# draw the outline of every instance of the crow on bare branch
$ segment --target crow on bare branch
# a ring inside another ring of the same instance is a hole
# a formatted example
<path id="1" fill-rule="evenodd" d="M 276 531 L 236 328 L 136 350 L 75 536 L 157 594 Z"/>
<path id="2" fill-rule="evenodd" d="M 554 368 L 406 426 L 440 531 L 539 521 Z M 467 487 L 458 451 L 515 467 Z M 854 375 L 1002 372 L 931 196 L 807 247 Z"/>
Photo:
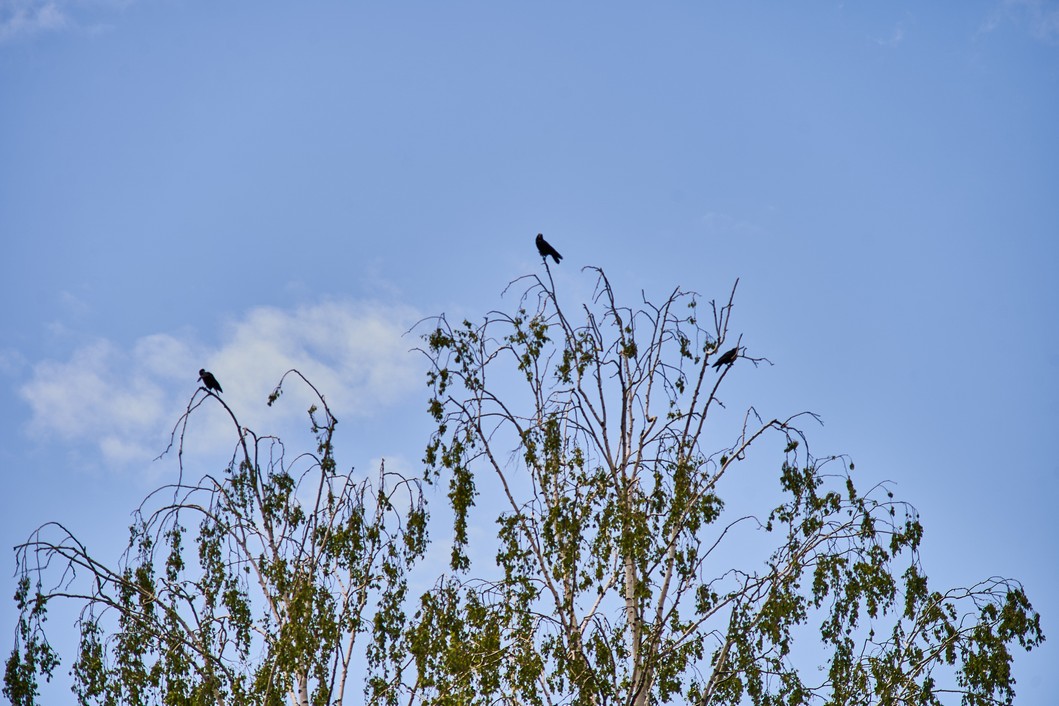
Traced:
<path id="1" fill-rule="evenodd" d="M 218 381 L 212 373 L 204 369 L 200 369 L 199 374 L 199 378 L 202 382 L 208 391 L 224 392 L 223 391 Z"/>
<path id="2" fill-rule="evenodd" d="M 730 365 L 735 362 L 739 354 L 739 348 L 738 346 L 727 351 L 718 358 L 712 366 L 714 368 L 718 369 L 725 365 Z"/>
<path id="3" fill-rule="evenodd" d="M 557 264 L 561 261 L 562 257 L 544 238 L 542 233 L 538 233 L 535 240 L 536 246 L 540 255 L 545 260 L 549 255 L 553 257 L 556 264 Z"/>

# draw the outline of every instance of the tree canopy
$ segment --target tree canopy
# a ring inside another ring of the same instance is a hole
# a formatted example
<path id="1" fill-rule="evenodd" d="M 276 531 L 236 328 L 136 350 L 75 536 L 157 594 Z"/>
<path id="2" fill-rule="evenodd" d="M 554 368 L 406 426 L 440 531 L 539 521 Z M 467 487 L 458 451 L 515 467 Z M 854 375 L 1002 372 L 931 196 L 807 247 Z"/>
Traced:
<path id="1" fill-rule="evenodd" d="M 427 444 L 422 479 L 397 477 L 381 467 L 371 481 L 339 469 L 331 445 L 337 422 L 320 393 L 309 415 L 317 449 L 289 458 L 280 439 L 245 430 L 223 400 L 204 389 L 193 397 L 173 434 L 182 451 L 182 425 L 205 402 L 221 404 L 231 419 L 237 447 L 223 474 L 160 487 L 137 512 L 122 565 L 107 568 L 64 526 L 49 522 L 17 548 L 19 633 L 6 668 L 4 693 L 16 704 L 35 704 L 38 676 L 51 676 L 60 660 L 44 632 L 48 603 L 66 598 L 80 604 L 80 647 L 72 665 L 75 692 L 82 703 L 340 704 L 351 698 L 359 664 L 365 702 L 384 704 L 790 704 L 1009 704 L 1015 695 L 1011 667 L 1015 648 L 1030 649 L 1044 640 L 1038 618 L 1017 579 L 990 577 L 967 587 L 939 589 L 929 584 L 919 553 L 924 531 L 913 506 L 894 498 L 886 483 L 861 478 L 847 455 L 812 455 L 804 427 L 815 415 L 763 416 L 752 405 L 736 411 L 721 395 L 727 378 L 769 362 L 733 332 L 736 285 L 719 304 L 678 288 L 661 300 L 621 304 L 603 271 L 589 268 L 594 295 L 572 309 L 562 304 L 548 266 L 545 277 L 529 276 L 511 284 L 518 304 L 457 325 L 443 316 L 421 323 L 434 430 Z M 423 561 L 430 525 L 420 483 L 446 484 L 451 533 L 448 571 L 432 576 Z M 409 592 L 410 575 L 427 590 Z"/>
<path id="2" fill-rule="evenodd" d="M 78 626 L 80 644 L 72 666 L 73 690 L 80 703 L 119 704 L 340 704 L 349 678 L 363 661 L 388 661 L 389 632 L 399 625 L 408 568 L 426 549 L 426 511 L 418 483 L 388 473 L 382 465 L 373 480 L 337 468 L 332 443 L 337 422 L 320 393 L 308 413 L 318 447 L 289 457 L 282 440 L 243 428 L 227 403 L 204 388 L 196 392 L 174 432 L 182 460 L 187 418 L 208 401 L 222 406 L 231 420 L 237 448 L 222 475 L 205 474 L 195 483 L 181 479 L 154 492 L 135 513 L 127 550 L 119 567 L 107 567 L 63 525 L 51 522 L 37 529 L 26 543 L 15 548 L 21 572 L 15 599 L 21 614 L 16 645 L 6 665 L 4 693 L 16 705 L 36 703 L 37 675 L 51 676 L 60 659 L 43 631 L 49 603 L 63 598 L 82 605 Z M 285 377 L 302 375 L 289 370 L 269 398 L 270 405 L 280 396 Z"/>
<path id="3" fill-rule="evenodd" d="M 451 578 L 422 599 L 418 637 L 411 645 L 427 703 L 640 704 L 680 701 L 697 704 L 936 703 L 955 692 L 969 705 L 1011 701 L 1010 645 L 1030 648 L 1042 639 L 1039 623 L 1018 581 L 990 578 L 971 587 L 940 591 L 930 588 L 917 552 L 924 532 L 914 510 L 878 483 L 861 492 L 853 480 L 854 463 L 843 456 L 813 457 L 798 424 L 814 415 L 763 419 L 751 406 L 727 440 L 718 438 L 721 386 L 736 360 L 756 364 L 764 359 L 729 352 L 735 286 L 726 304 L 704 308 L 695 294 L 676 289 L 660 303 L 619 304 L 603 271 L 595 270 L 594 299 L 572 313 L 560 305 L 552 279 L 530 278 L 515 313 L 491 312 L 481 322 L 452 325 L 442 317 L 427 338 L 436 430 L 426 458 L 434 474 L 448 477 L 455 516 Z M 492 481 L 503 501 L 497 522 L 497 575 L 485 578 L 469 564 L 467 531 L 478 484 Z M 756 508 L 732 476 L 753 472 L 764 485 L 770 437 L 782 444 L 773 470 L 779 502 Z"/>

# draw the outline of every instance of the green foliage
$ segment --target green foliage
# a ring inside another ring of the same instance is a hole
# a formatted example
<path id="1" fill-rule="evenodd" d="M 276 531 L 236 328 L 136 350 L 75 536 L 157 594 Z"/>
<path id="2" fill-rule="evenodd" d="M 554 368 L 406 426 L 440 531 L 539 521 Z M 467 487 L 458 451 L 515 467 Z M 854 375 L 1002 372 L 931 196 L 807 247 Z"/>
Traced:
<path id="1" fill-rule="evenodd" d="M 712 329 L 705 329 L 697 296 L 676 289 L 660 306 L 646 301 L 637 309 L 618 306 L 604 273 L 598 272 L 596 295 L 578 324 L 561 307 L 550 284 L 533 277 L 513 315 L 491 311 L 480 324 L 449 325 L 443 316 L 425 337 L 431 415 L 437 424 L 425 455 L 429 477 L 448 477 L 454 518 L 452 574 L 425 594 L 406 637 L 416 676 L 405 684 L 411 701 L 431 704 L 480 703 L 646 704 L 682 700 L 695 704 L 940 703 L 942 681 L 971 704 L 1011 701 L 1010 645 L 1030 648 L 1043 639 L 1036 615 L 1016 581 L 992 580 L 967 590 L 931 591 L 917 556 L 923 530 L 913 510 L 880 485 L 863 494 L 854 485 L 853 464 L 841 457 L 820 459 L 809 456 L 795 417 L 762 421 L 751 408 L 727 445 L 718 443 L 708 419 L 724 428 L 719 390 L 731 366 L 713 373 L 709 363 L 728 337 L 735 290 L 725 305 L 712 304 Z M 747 498 L 735 494 L 734 473 L 761 473 L 762 465 L 745 463 L 766 451 L 773 436 L 783 444 L 776 493 L 782 501 L 763 516 L 746 510 Z M 496 569 L 472 563 L 467 529 L 480 487 L 505 500 L 497 520 Z M 755 559 L 729 544 L 756 546 L 769 537 L 775 549 Z M 824 681 L 796 667 L 816 653 Z M 762 361 L 742 354 L 739 370 Z"/>
<path id="2" fill-rule="evenodd" d="M 206 474 L 198 484 L 175 483 L 152 494 L 136 514 L 127 550 L 118 569 L 108 568 L 60 525 L 47 525 L 17 549 L 21 575 L 16 599 L 20 612 L 20 639 L 8 662 L 4 694 L 20 706 L 36 703 L 38 676 L 50 677 L 59 659 L 44 638 L 45 609 L 51 599 L 73 599 L 82 606 L 79 649 L 71 669 L 77 701 L 88 704 L 332 704 L 350 689 L 347 680 L 366 652 L 376 666 L 393 658 L 392 644 L 402 629 L 407 570 L 425 552 L 427 516 L 418 484 L 380 469 L 375 482 L 337 471 L 331 442 L 337 422 L 320 395 L 309 413 L 318 451 L 286 461 L 282 442 L 244 430 L 228 407 L 241 452 L 219 478 Z M 203 401 L 192 399 L 181 425 Z M 85 574 L 87 582 L 70 581 L 74 572 Z M 50 575 L 55 578 L 54 589 L 42 588 Z M 269 400 L 278 399 L 283 380 Z"/>
<path id="3" fill-rule="evenodd" d="M 58 655 L 48 642 L 42 627 L 47 615 L 48 596 L 42 593 L 40 584 L 32 585 L 30 575 L 22 574 L 14 598 L 20 614 L 16 645 L 6 664 L 3 693 L 14 706 L 27 706 L 34 704 L 38 691 L 36 678 L 39 673 L 50 680 L 59 661 Z"/>
<path id="4" fill-rule="evenodd" d="M 956 696 L 967 706 L 1012 702 L 1014 648 L 1031 649 L 1043 640 L 1038 616 L 1016 580 L 997 578 L 942 592 L 930 585 L 918 555 L 924 532 L 915 511 L 880 484 L 863 491 L 846 457 L 813 457 L 799 425 L 813 414 L 763 420 L 752 407 L 737 417 L 720 399 L 721 383 L 762 363 L 741 344 L 737 362 L 712 369 L 718 350 L 729 350 L 735 286 L 727 302 L 703 307 L 695 294 L 676 289 L 663 302 L 620 307 L 604 274 L 596 270 L 596 293 L 575 318 L 560 306 L 553 283 L 532 278 L 512 314 L 491 311 L 479 324 L 438 319 L 424 337 L 432 433 L 424 455 L 426 483 L 445 481 L 452 524 L 449 574 L 412 579 L 429 589 L 410 594 L 410 572 L 427 550 L 429 519 L 419 483 L 380 469 L 373 481 L 338 471 L 332 443 L 337 421 L 315 387 L 317 402 L 308 411 L 316 448 L 288 461 L 282 441 L 245 430 L 219 396 L 194 396 L 178 426 L 181 452 L 188 417 L 207 400 L 225 407 L 238 440 L 234 459 L 221 474 L 158 489 L 137 511 L 126 552 L 115 569 L 98 560 L 61 524 L 44 525 L 17 549 L 19 632 L 5 671 L 4 694 L 17 706 L 37 704 L 39 678 L 50 679 L 60 662 L 44 631 L 49 606 L 58 599 L 78 602 L 79 646 L 70 671 L 80 704 L 339 704 L 349 697 L 351 677 L 365 666 L 364 696 L 371 704 L 641 706 L 672 701 L 704 705 L 940 704 Z M 482 509 L 495 524 L 495 543 L 481 542 Z M 282 396 L 285 374 L 267 404 Z"/>

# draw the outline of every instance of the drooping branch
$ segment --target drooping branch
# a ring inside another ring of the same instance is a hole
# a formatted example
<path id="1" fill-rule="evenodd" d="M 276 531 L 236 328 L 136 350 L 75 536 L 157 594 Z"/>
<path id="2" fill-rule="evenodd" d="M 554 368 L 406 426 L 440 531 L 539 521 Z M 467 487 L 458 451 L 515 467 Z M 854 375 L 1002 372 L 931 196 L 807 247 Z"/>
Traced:
<path id="1" fill-rule="evenodd" d="M 221 703 L 341 702 L 351 676 L 362 671 L 353 649 L 356 642 L 381 665 L 393 635 L 401 633 L 407 571 L 426 549 L 426 511 L 419 483 L 389 471 L 381 464 L 375 479 L 337 471 L 332 442 L 337 422 L 322 395 L 297 371 L 287 372 L 269 401 L 274 403 L 287 376 L 294 374 L 317 394 L 308 414 L 318 447 L 289 459 L 279 438 L 258 435 L 240 425 L 233 410 L 216 395 L 196 392 L 173 432 L 179 479 L 152 492 L 135 512 L 128 547 L 115 567 L 108 566 L 61 524 L 46 523 L 18 548 L 20 639 L 9 660 L 4 692 L 19 704 L 34 704 L 37 674 L 49 675 L 59 657 L 47 643 L 44 630 L 48 603 L 64 599 L 80 606 L 81 649 L 73 664 L 74 688 L 82 702 L 140 701 L 146 693 L 157 699 Z M 226 409 L 237 435 L 236 452 L 224 474 L 186 483 L 185 450 L 188 418 L 211 396 Z M 188 552 L 183 539 L 194 535 L 194 551 Z"/>

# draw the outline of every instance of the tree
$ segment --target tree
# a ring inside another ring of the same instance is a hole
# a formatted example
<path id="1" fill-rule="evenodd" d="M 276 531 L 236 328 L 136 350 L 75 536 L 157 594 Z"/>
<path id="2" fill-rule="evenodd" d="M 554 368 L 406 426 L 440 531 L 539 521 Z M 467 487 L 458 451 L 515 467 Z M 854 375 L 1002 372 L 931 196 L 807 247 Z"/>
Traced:
<path id="1" fill-rule="evenodd" d="M 81 704 L 341 704 L 366 653 L 369 663 L 390 661 L 402 625 L 407 571 L 426 547 L 426 512 L 419 485 L 380 468 L 374 482 L 338 470 L 331 445 L 337 422 L 320 393 L 298 371 L 287 371 L 270 397 L 270 405 L 279 397 L 288 374 L 302 379 L 318 398 L 308 412 L 318 448 L 289 459 L 281 439 L 244 430 L 232 409 L 218 397 L 196 391 L 174 431 L 181 479 L 152 493 L 136 513 L 127 550 L 118 567 L 106 567 L 63 524 L 47 523 L 16 549 L 19 571 L 16 601 L 21 613 L 15 647 L 7 663 L 3 693 L 17 706 L 35 704 L 39 676 L 51 677 L 60 659 L 44 632 L 48 606 L 56 600 L 74 600 L 80 607 L 78 655 L 72 665 L 73 689 Z M 237 440 L 235 452 L 223 474 L 184 483 L 184 437 L 190 415 L 209 399 L 221 405 L 232 421 Z M 195 538 L 190 551 L 184 538 L 191 532 Z"/>
<path id="2" fill-rule="evenodd" d="M 661 302 L 621 307 L 604 272 L 594 269 L 595 294 L 576 316 L 562 306 L 548 269 L 547 280 L 528 276 L 514 313 L 489 312 L 479 324 L 433 319 L 424 338 L 434 430 L 426 449 L 424 483 L 447 482 L 453 533 L 449 573 L 415 577 L 432 588 L 409 596 L 409 583 L 426 548 L 428 516 L 420 484 L 380 469 L 373 483 L 337 470 L 332 444 L 337 421 L 320 393 L 295 370 L 284 375 L 268 402 L 274 403 L 291 373 L 308 385 L 318 402 L 308 410 L 317 450 L 288 459 L 281 440 L 244 429 L 226 402 L 200 388 L 173 430 L 181 478 L 149 496 L 136 514 L 127 551 L 117 567 L 109 568 L 60 523 L 45 524 L 17 549 L 20 622 L 4 679 L 4 694 L 19 706 L 35 703 L 39 676 L 51 677 L 59 660 L 45 633 L 48 606 L 63 599 L 81 606 L 73 688 L 80 702 L 106 704 L 343 704 L 364 662 L 366 701 L 375 704 L 688 704 L 942 704 L 957 698 L 969 706 L 1012 702 L 1014 647 L 1030 649 L 1044 640 L 1038 617 L 1018 581 L 993 577 L 969 587 L 939 591 L 929 586 L 918 552 L 924 531 L 912 506 L 894 499 L 884 482 L 859 490 L 849 457 L 811 455 L 801 425 L 816 418 L 807 412 L 777 419 L 728 409 L 720 392 L 729 375 L 749 373 L 766 360 L 730 333 L 736 290 L 704 314 L 697 295 L 677 289 Z M 234 426 L 235 450 L 223 473 L 185 484 L 183 458 L 187 421 L 205 403 L 222 405 Z M 484 543 L 476 505 L 484 496 L 497 506 L 495 544 Z"/>
<path id="3" fill-rule="evenodd" d="M 452 572 L 425 594 L 405 637 L 409 658 L 394 667 L 405 689 L 388 703 L 471 704 L 642 704 L 680 701 L 691 704 L 939 704 L 957 695 L 963 704 L 1010 703 L 1014 693 L 1010 667 L 1014 645 L 1029 649 L 1043 640 L 1038 617 L 1017 580 L 991 578 L 969 587 L 940 591 L 930 588 L 917 552 L 924 533 L 915 511 L 878 483 L 863 493 L 854 483 L 854 463 L 844 456 L 813 457 L 798 425 L 814 415 L 764 419 L 751 407 L 732 425 L 719 393 L 732 366 L 711 372 L 710 363 L 729 340 L 735 292 L 704 319 L 698 296 L 677 288 L 663 302 L 620 307 L 605 273 L 595 269 L 596 293 L 577 318 L 561 306 L 552 277 L 528 277 L 515 313 L 489 312 L 479 324 L 437 319 L 424 337 L 436 430 L 425 454 L 431 479 L 446 478 L 453 515 Z M 495 571 L 468 536 L 477 497 L 499 498 Z M 776 455 L 775 503 L 749 508 L 767 484 L 765 457 Z"/>

